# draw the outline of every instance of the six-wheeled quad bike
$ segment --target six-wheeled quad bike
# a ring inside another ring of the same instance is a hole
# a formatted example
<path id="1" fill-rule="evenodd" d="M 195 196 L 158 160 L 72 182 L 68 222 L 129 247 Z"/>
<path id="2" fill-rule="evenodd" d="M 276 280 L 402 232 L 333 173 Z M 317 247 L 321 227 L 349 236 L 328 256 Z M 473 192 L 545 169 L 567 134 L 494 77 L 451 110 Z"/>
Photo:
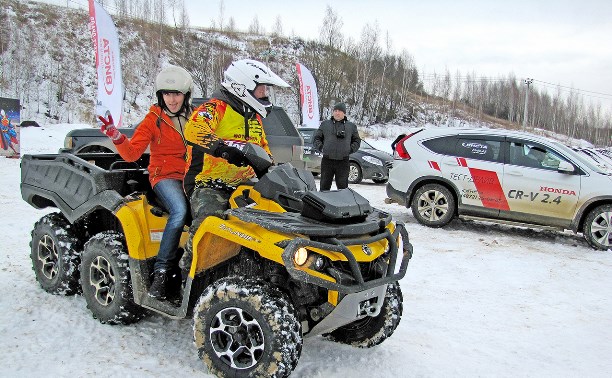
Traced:
<path id="1" fill-rule="evenodd" d="M 244 153 L 261 177 L 237 188 L 231 197 L 225 219 L 209 216 L 194 233 L 192 257 L 177 285 L 179 297 L 174 300 L 160 301 L 148 296 L 152 270 L 167 216 L 156 204 L 147 177 L 146 160 L 128 164 L 114 154 L 91 154 L 25 155 L 22 160 L 22 197 L 36 208 L 55 207 L 61 210 L 41 217 L 32 230 L 31 256 L 37 280 L 45 291 L 56 294 L 82 294 L 94 317 L 107 324 L 127 324 L 139 321 L 149 310 L 177 319 L 192 317 L 194 321 L 194 339 L 199 355 L 212 373 L 221 376 L 254 377 L 287 377 L 296 366 L 301 352 L 303 337 L 323 335 L 334 341 L 360 347 L 369 347 L 379 344 L 391 335 L 399 324 L 402 313 L 402 295 L 398 281 L 404 276 L 413 251 L 403 224 L 393 222 L 390 215 L 371 207 L 367 200 L 351 189 L 318 193 L 311 173 L 286 164 L 270 167 L 270 160 L 261 147 L 248 145 Z M 181 245 L 189 238 L 186 226 Z"/>

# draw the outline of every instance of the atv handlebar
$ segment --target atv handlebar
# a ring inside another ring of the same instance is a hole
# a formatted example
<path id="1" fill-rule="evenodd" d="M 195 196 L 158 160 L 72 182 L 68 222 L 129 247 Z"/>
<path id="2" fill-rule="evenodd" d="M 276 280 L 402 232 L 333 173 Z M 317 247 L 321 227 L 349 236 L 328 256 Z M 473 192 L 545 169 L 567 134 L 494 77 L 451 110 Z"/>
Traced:
<path id="1" fill-rule="evenodd" d="M 242 151 L 244 155 L 246 161 L 248 165 L 252 167 L 256 174 L 257 178 L 261 178 L 267 173 L 269 168 L 274 164 L 270 156 L 261 146 L 250 143 L 247 143 Z"/>

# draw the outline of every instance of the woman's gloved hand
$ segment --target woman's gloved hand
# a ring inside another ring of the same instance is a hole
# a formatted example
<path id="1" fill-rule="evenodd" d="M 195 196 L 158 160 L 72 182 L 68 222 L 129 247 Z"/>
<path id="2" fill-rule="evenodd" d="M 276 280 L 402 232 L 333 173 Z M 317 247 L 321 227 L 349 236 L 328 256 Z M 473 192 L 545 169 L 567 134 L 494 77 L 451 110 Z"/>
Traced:
<path id="1" fill-rule="evenodd" d="M 98 118 L 102 124 L 101 131 L 105 134 L 112 140 L 114 144 L 121 144 L 126 138 L 116 127 L 113 120 L 112 115 L 108 114 L 108 119 L 102 116 L 98 116 Z"/>

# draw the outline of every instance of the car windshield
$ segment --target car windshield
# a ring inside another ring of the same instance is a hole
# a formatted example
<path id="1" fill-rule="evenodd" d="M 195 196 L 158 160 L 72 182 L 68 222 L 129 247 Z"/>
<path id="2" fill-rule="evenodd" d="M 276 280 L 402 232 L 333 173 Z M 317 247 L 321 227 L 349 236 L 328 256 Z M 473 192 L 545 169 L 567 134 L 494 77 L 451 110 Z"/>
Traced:
<path id="1" fill-rule="evenodd" d="M 553 143 L 557 149 L 566 154 L 566 156 L 570 157 L 579 161 L 593 171 L 603 174 L 610 174 L 606 170 L 599 166 L 590 158 L 581 153 L 575 151 L 563 144 L 558 142 L 553 142 Z"/>
<path id="2" fill-rule="evenodd" d="M 362 150 L 371 149 L 375 149 L 375 148 L 366 142 L 362 139 L 360 144 L 360 148 L 358 149 Z"/>
<path id="3" fill-rule="evenodd" d="M 316 130 L 298 130 L 301 135 L 303 139 L 305 144 L 312 144 L 315 131 Z"/>
<path id="4" fill-rule="evenodd" d="M 612 172 L 612 162 L 605 158 L 601 155 L 594 152 L 590 150 L 584 149 L 574 149 L 580 156 L 587 157 L 589 161 L 591 161 L 597 166 L 609 173 Z"/>

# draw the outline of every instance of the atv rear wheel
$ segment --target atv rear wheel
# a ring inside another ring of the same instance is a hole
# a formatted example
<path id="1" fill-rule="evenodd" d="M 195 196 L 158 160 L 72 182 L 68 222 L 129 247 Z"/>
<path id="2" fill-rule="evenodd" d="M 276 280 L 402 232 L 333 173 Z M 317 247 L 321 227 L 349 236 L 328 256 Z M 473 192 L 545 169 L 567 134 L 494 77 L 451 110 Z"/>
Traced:
<path id="1" fill-rule="evenodd" d="M 341 343 L 351 345 L 355 347 L 366 348 L 372 347 L 381 343 L 393 334 L 400 322 L 403 310 L 403 298 L 399 284 L 396 282 L 388 285 L 382 309 L 378 316 L 374 317 L 367 317 L 341 327 L 326 335 L 328 339 Z"/>
<path id="2" fill-rule="evenodd" d="M 44 216 L 36 222 L 31 233 L 31 258 L 37 281 L 44 290 L 53 294 L 74 295 L 80 292 L 79 279 L 79 273 L 80 255 L 83 245 L 74 226 L 60 213 L 52 213 Z"/>
<path id="3" fill-rule="evenodd" d="M 85 245 L 81 267 L 81 283 L 83 294 L 87 303 L 87 307 L 91 310 L 93 317 L 98 319 L 101 323 L 114 324 L 130 324 L 138 321 L 144 317 L 145 310 L 134 303 L 128 260 L 128 254 L 123 235 L 116 232 L 103 232 L 92 237 Z"/>
<path id="4" fill-rule="evenodd" d="M 228 277 L 217 281 L 204 291 L 194 310 L 194 339 L 198 350 L 198 354 L 212 374 L 219 376 L 246 377 L 262 376 L 269 377 L 288 377 L 296 366 L 301 353 L 302 343 L 301 326 L 292 304 L 281 292 L 262 281 L 240 277 Z"/>

